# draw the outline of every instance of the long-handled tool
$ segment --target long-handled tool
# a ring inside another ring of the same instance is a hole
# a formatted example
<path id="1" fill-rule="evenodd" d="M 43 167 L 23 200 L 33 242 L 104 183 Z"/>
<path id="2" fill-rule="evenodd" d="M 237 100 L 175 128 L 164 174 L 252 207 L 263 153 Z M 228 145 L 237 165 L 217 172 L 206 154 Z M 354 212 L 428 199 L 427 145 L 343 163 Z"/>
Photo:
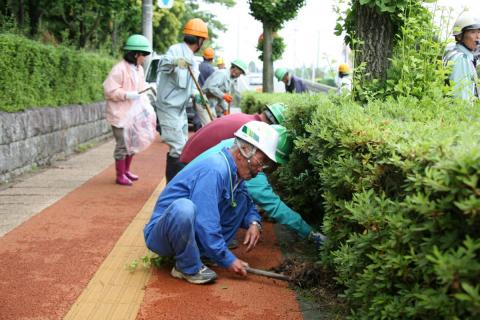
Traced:
<path id="1" fill-rule="evenodd" d="M 276 279 L 285 281 L 289 281 L 292 279 L 291 278 L 285 275 L 264 270 L 247 267 L 247 272 L 258 275 Z"/>
<path id="2" fill-rule="evenodd" d="M 152 93 L 156 96 L 156 94 L 157 94 L 155 89 L 151 87 L 147 87 L 147 88 L 143 90 L 138 92 L 140 94 L 141 94 L 149 90 L 153 92 Z"/>
<path id="3" fill-rule="evenodd" d="M 194 82 L 201 96 L 202 103 L 204 104 L 205 109 L 206 109 L 208 114 L 211 121 L 215 120 L 214 119 L 212 115 L 206 99 L 202 90 L 189 65 L 187 65 L 187 67 L 188 71 Z"/>

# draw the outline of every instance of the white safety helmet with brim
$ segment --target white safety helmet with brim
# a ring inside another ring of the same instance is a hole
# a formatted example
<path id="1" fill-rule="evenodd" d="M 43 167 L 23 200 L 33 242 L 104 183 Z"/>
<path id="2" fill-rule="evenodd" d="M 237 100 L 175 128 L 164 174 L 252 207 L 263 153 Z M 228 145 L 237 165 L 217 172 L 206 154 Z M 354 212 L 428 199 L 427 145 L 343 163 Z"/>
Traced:
<path id="1" fill-rule="evenodd" d="M 459 16 L 455 22 L 452 33 L 452 35 L 456 37 L 457 36 L 468 30 L 471 30 L 480 29 L 480 21 L 479 17 L 475 16 L 470 13 L 464 13 Z"/>
<path id="2" fill-rule="evenodd" d="M 236 131 L 234 135 L 238 138 L 252 145 L 256 149 L 249 155 L 242 154 L 249 160 L 255 153 L 257 148 L 261 151 L 270 159 L 276 163 L 278 162 L 276 155 L 277 146 L 279 138 L 278 132 L 272 127 L 266 123 L 261 121 L 250 121 L 242 126 Z"/>

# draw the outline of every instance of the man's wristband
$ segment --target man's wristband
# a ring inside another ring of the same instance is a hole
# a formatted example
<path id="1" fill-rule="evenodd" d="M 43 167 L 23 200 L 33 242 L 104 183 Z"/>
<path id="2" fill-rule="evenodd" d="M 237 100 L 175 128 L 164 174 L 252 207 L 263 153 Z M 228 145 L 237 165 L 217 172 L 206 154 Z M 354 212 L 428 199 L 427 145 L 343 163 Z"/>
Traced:
<path id="1" fill-rule="evenodd" d="M 257 221 L 253 221 L 251 224 L 251 225 L 255 225 L 260 233 L 261 232 L 262 232 L 263 229 L 261 224 L 259 224 L 261 223 Z"/>

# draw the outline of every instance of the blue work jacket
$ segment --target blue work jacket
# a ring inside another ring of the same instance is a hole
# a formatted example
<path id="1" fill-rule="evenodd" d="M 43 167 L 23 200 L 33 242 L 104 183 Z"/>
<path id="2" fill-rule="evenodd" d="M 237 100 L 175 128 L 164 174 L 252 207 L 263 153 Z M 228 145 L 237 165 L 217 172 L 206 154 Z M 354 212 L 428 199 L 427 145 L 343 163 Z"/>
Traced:
<path id="1" fill-rule="evenodd" d="M 225 147 L 219 152 L 184 168 L 169 182 L 157 200 L 152 217 L 144 229 L 144 234 L 146 239 L 158 220 L 173 201 L 182 198 L 190 199 L 196 205 L 195 226 L 196 241 L 201 255 L 207 257 L 225 268 L 231 265 L 236 258 L 226 245 L 235 235 L 239 228 L 247 229 L 253 221 L 261 221 L 261 218 L 255 206 L 246 189 L 244 181 L 237 177 L 237 168 L 231 155 Z"/>
<path id="2" fill-rule="evenodd" d="M 268 217 L 281 224 L 285 225 L 297 233 L 301 238 L 306 238 L 313 228 L 295 211 L 282 201 L 280 197 L 275 193 L 266 176 L 262 171 L 255 178 L 245 181 L 246 186 L 249 194 L 255 203 L 261 207 L 266 213 Z M 224 140 L 215 146 L 207 150 L 194 159 L 187 167 L 194 164 L 199 161 L 216 153 L 226 147 L 233 146 L 234 138 Z"/>

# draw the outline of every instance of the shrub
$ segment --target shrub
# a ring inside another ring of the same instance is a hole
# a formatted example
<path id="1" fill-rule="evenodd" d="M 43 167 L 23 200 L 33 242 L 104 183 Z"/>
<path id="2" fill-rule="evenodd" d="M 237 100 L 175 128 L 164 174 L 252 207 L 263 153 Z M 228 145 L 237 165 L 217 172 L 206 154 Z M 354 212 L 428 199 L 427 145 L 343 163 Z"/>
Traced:
<path id="1" fill-rule="evenodd" d="M 103 100 L 103 94 L 102 83 L 113 65 L 114 61 L 110 58 L 91 53 L 80 52 L 62 47 L 47 46 L 27 39 L 17 35 L 1 34 L 0 39 L 0 67 L 2 71 L 0 75 L 0 110 L 11 112 L 20 111 L 29 108 L 49 106 L 53 107 L 70 104 L 83 104 Z"/>
<path id="2" fill-rule="evenodd" d="M 418 99 L 413 97 L 373 101 L 363 106 L 344 98 L 296 95 L 291 95 L 287 117 L 287 126 L 295 135 L 295 149 L 289 164 L 277 170 L 275 182 L 299 212 L 323 214 L 323 230 L 329 238 L 321 253 L 321 260 L 336 272 L 338 283 L 345 287 L 345 295 L 352 308 L 351 319 L 478 319 L 480 315 L 480 168 L 480 104 L 473 106 L 448 99 Z M 272 95 L 261 102 L 275 101 L 283 97 Z"/>

